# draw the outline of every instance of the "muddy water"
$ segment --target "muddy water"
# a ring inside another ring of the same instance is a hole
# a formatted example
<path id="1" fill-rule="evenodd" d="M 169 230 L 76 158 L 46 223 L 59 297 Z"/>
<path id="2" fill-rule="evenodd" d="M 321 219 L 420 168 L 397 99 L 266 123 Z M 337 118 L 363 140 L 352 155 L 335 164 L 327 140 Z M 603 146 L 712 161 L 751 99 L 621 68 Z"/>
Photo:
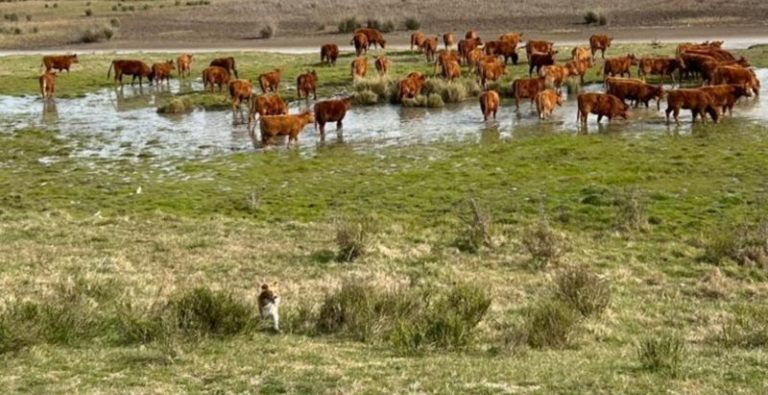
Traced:
<path id="1" fill-rule="evenodd" d="M 246 125 L 235 124 L 231 111 L 210 111 L 198 110 L 184 115 L 162 115 L 156 113 L 156 103 L 177 93 L 202 90 L 199 82 L 181 86 L 174 80 L 169 89 L 147 88 L 104 89 L 79 98 L 54 100 L 46 103 L 38 97 L 20 97 L 0 96 L 0 131 L 7 132 L 26 127 L 39 127 L 56 131 L 77 141 L 73 154 L 86 157 L 119 158 L 143 158 L 204 157 L 212 154 L 255 150 Z M 595 117 L 591 115 L 586 130 L 577 123 L 575 95 L 568 95 L 564 105 L 556 110 L 552 119 L 540 122 L 527 101 L 521 103 L 520 110 L 515 112 L 513 101 L 504 101 L 495 121 L 483 122 L 478 105 L 475 100 L 438 109 L 411 108 L 389 105 L 353 107 L 344 121 L 343 141 L 361 149 L 374 149 L 385 146 L 424 143 L 445 140 L 494 140 L 532 133 L 628 133 L 635 134 L 667 132 L 687 133 L 691 131 L 690 112 L 684 111 L 681 116 L 682 126 L 666 126 L 664 122 L 664 102 L 658 112 L 653 103 L 650 109 L 641 108 L 632 111 L 629 121 L 597 124 Z M 733 121 L 768 122 L 768 101 L 761 99 L 768 96 L 767 84 L 763 84 L 761 98 L 742 99 L 734 110 Z M 303 151 L 317 147 L 319 136 L 309 125 L 300 136 L 299 145 Z M 335 125 L 328 124 L 328 142 L 336 142 Z M 768 82 L 768 69 L 759 69 L 758 78 Z M 303 102 L 290 104 L 292 114 L 305 106 Z M 602 91 L 602 85 L 593 85 L 582 88 L 586 91 Z"/>

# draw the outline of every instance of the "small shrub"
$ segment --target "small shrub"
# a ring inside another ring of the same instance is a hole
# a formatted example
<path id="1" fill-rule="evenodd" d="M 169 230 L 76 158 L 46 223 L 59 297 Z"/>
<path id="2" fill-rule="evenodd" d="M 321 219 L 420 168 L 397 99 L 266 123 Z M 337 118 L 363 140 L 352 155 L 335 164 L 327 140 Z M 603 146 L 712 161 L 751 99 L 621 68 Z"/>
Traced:
<path id="1" fill-rule="evenodd" d="M 103 41 L 105 37 L 101 31 L 94 29 L 87 29 L 81 33 L 80 38 L 81 43 L 93 43 Z"/>
<path id="2" fill-rule="evenodd" d="M 360 219 L 340 219 L 335 222 L 337 251 L 337 260 L 343 262 L 351 262 L 366 253 L 369 247 L 370 239 L 375 230 L 375 226 L 370 218 L 362 218 Z"/>
<path id="3" fill-rule="evenodd" d="M 611 295 L 610 287 L 607 281 L 604 280 L 584 267 L 580 266 L 573 266 L 565 269 L 559 273 L 555 279 L 555 283 L 556 287 L 555 292 L 557 298 L 581 313 L 582 316 L 586 317 L 594 315 L 600 315 L 607 307 L 610 301 Z"/>
<path id="4" fill-rule="evenodd" d="M 478 252 L 482 247 L 493 247 L 492 234 L 492 218 L 490 214 L 480 208 L 476 200 L 472 198 L 466 203 L 467 209 L 465 213 L 460 213 L 459 218 L 462 223 L 460 232 L 456 241 L 458 248 L 463 251 L 474 253 Z"/>
<path id="5" fill-rule="evenodd" d="M 683 339 L 676 335 L 662 334 L 664 335 L 651 336 L 647 337 L 640 341 L 637 347 L 638 358 L 642 368 L 653 372 L 666 371 L 674 375 L 678 373 L 682 365 L 684 353 L 684 343 Z"/>
<path id="6" fill-rule="evenodd" d="M 394 22 L 390 21 L 385 21 L 381 26 L 379 30 L 383 33 L 387 33 L 395 31 L 395 26 Z"/>
<path id="7" fill-rule="evenodd" d="M 179 6 L 181 5 L 181 1 L 180 0 L 176 0 L 174 4 L 175 6 Z"/>
<path id="8" fill-rule="evenodd" d="M 32 21 L 32 15 L 26 15 L 26 21 Z"/>
<path id="9" fill-rule="evenodd" d="M 118 18 L 112 18 L 110 21 L 110 26 L 116 28 L 120 27 L 120 22 Z"/>
<path id="10" fill-rule="evenodd" d="M 531 256 L 533 263 L 538 267 L 544 267 L 548 265 L 561 263 L 560 262 L 568 247 L 566 238 L 560 233 L 551 228 L 546 220 L 542 220 L 537 224 L 527 229 L 524 233 L 521 241 L 524 247 Z"/>
<path id="11" fill-rule="evenodd" d="M 272 24 L 270 24 L 261 29 L 260 33 L 260 37 L 263 39 L 269 39 L 273 37 L 275 33 L 275 29 Z"/>
<path id="12" fill-rule="evenodd" d="M 353 100 L 355 104 L 366 105 L 373 105 L 378 103 L 378 95 L 370 90 L 362 90 L 364 91 L 355 92 L 353 95 Z"/>
<path id="13" fill-rule="evenodd" d="M 755 224 L 745 223 L 734 226 L 717 227 L 705 241 L 703 259 L 717 265 L 724 259 L 728 258 L 741 265 L 757 267 L 768 270 L 768 219 L 761 218 Z"/>
<path id="14" fill-rule="evenodd" d="M 420 29 L 421 26 L 419 21 L 417 19 L 413 18 L 408 18 L 404 21 L 404 25 L 407 30 L 411 31 Z"/>
<path id="15" fill-rule="evenodd" d="M 183 97 L 178 97 L 174 98 L 166 104 L 162 105 L 157 108 L 157 112 L 161 114 L 179 114 L 186 113 L 190 112 L 194 110 L 194 105 L 190 97 L 185 96 Z"/>
<path id="16" fill-rule="evenodd" d="M 85 12 L 85 16 L 90 17 L 94 14 L 93 13 L 91 9 L 86 9 Z"/>
<path id="17" fill-rule="evenodd" d="M 584 16 L 584 23 L 588 25 L 589 25 L 597 23 L 599 18 L 597 13 L 593 11 L 588 11 Z"/>
<path id="18" fill-rule="evenodd" d="M 18 15 L 15 13 L 11 13 L 13 14 L 6 14 L 4 15 L 4 19 L 9 21 L 12 22 L 17 22 L 18 20 Z"/>
<path id="19" fill-rule="evenodd" d="M 22 34 L 22 29 L 17 27 L 13 29 L 13 34 L 18 35 Z"/>
<path id="20" fill-rule="evenodd" d="M 368 19 L 366 22 L 366 27 L 369 28 L 373 29 L 380 30 L 382 25 L 380 21 L 376 19 Z"/>
<path id="21" fill-rule="evenodd" d="M 108 41 L 112 39 L 114 35 L 114 31 L 112 29 L 108 28 L 104 28 L 102 32 L 103 35 L 106 40 Z"/>
<path id="22" fill-rule="evenodd" d="M 118 10 L 118 6 L 116 5 L 115 5 L 111 7 L 112 11 L 116 11 Z"/>
<path id="23" fill-rule="evenodd" d="M 344 20 L 339 23 L 338 28 L 339 33 L 351 33 L 355 30 L 361 27 L 361 24 L 357 21 L 355 17 L 351 17 Z"/>
<path id="24" fill-rule="evenodd" d="M 31 33 L 36 34 L 39 32 L 39 28 L 38 27 L 34 27 L 31 29 Z"/>
<path id="25" fill-rule="evenodd" d="M 617 210 L 616 217 L 616 225 L 620 230 L 627 231 L 646 231 L 650 228 L 646 212 L 646 201 L 638 190 L 634 189 L 620 195 L 615 199 L 614 204 Z"/>
<path id="26" fill-rule="evenodd" d="M 54 3 L 53 6 L 53 8 L 58 8 L 58 3 Z"/>
<path id="27" fill-rule="evenodd" d="M 402 100 L 402 103 L 403 107 L 427 107 L 428 103 L 428 98 L 424 95 L 420 95 L 413 98 L 407 98 Z"/>
<path id="28" fill-rule="evenodd" d="M 601 14 L 598 18 L 598 25 L 603 26 L 607 25 L 607 18 L 605 15 Z"/>
<path id="29" fill-rule="evenodd" d="M 737 307 L 731 320 L 723 325 L 721 334 L 719 340 L 725 345 L 730 347 L 753 348 L 762 348 L 768 346 L 768 308 L 758 305 L 743 305 Z"/>
<path id="30" fill-rule="evenodd" d="M 174 315 L 177 327 L 185 334 L 214 335 L 232 335 L 243 332 L 255 326 L 256 312 L 248 305 L 238 300 L 231 294 L 220 292 L 214 292 L 207 288 L 196 288 L 178 296 L 170 301 L 170 307 Z"/>
<path id="31" fill-rule="evenodd" d="M 533 348 L 565 348 L 571 345 L 577 326 L 579 317 L 577 312 L 565 304 L 559 301 L 547 299 L 531 307 L 526 311 L 525 320 L 523 325 L 522 332 L 518 335 L 520 340 L 525 342 L 529 346 Z"/>
<path id="32" fill-rule="evenodd" d="M 121 345 L 146 344 L 161 339 L 170 335 L 174 330 L 169 327 L 170 323 L 160 310 L 141 311 L 129 304 L 123 304 L 118 310 L 116 317 L 116 328 L 117 336 L 114 343 Z"/>
<path id="33" fill-rule="evenodd" d="M 49 4 L 46 3 L 44 6 L 44 8 L 47 8 L 45 9 L 49 8 Z"/>
<path id="34" fill-rule="evenodd" d="M 445 106 L 445 104 L 442 98 L 439 94 L 429 94 L 428 96 L 428 100 L 427 104 L 429 108 L 441 108 Z"/>
<path id="35" fill-rule="evenodd" d="M 142 7 L 142 10 L 146 11 L 150 9 L 151 8 L 150 5 L 146 4 L 145 3 Z"/>

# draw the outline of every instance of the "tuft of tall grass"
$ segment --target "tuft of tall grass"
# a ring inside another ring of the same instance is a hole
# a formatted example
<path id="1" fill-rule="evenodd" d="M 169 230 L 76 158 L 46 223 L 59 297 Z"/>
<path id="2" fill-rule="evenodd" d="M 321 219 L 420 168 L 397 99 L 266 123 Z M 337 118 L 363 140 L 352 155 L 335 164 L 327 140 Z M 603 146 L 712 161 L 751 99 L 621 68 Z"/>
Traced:
<path id="1" fill-rule="evenodd" d="M 169 306 L 174 316 L 177 328 L 186 334 L 203 335 L 232 335 L 244 332 L 255 327 L 257 323 L 255 319 L 256 315 L 253 307 L 239 300 L 231 294 L 223 292 L 215 292 L 203 287 L 198 287 L 177 296 L 170 301 Z"/>
<path id="2" fill-rule="evenodd" d="M 720 336 L 718 340 L 724 345 L 729 347 L 754 348 L 763 348 L 768 346 L 768 308 L 760 305 L 738 305 L 735 310 L 733 317 L 723 325 Z"/>
<path id="3" fill-rule="evenodd" d="M 589 270 L 583 266 L 571 266 L 560 271 L 555 279 L 555 294 L 557 298 L 579 312 L 584 317 L 600 315 L 606 309 L 610 302 L 611 296 L 611 291 L 608 282 Z"/>
<path id="4" fill-rule="evenodd" d="M 616 209 L 616 225 L 618 229 L 629 232 L 646 231 L 650 228 L 647 215 L 646 200 L 640 191 L 633 189 L 618 195 L 614 201 L 614 205 Z"/>
<path id="5" fill-rule="evenodd" d="M 675 334 L 658 334 L 643 338 L 637 345 L 637 354 L 641 367 L 652 372 L 666 372 L 674 375 L 678 374 L 682 365 L 685 351 L 685 345 L 683 339 L 679 336 Z"/>
<path id="6" fill-rule="evenodd" d="M 456 244 L 459 249 L 466 252 L 477 253 L 481 248 L 488 247 L 493 247 L 492 232 L 492 217 L 487 211 L 482 209 L 474 198 L 470 198 L 467 202 L 465 211 L 459 213 L 459 218 L 461 222 L 461 228 L 456 240 Z"/>
<path id="7" fill-rule="evenodd" d="M 367 252 L 371 240 L 371 236 L 375 233 L 376 227 L 372 218 L 343 218 L 335 221 L 337 252 L 337 260 L 343 262 L 351 262 L 363 255 Z"/>
<path id="8" fill-rule="evenodd" d="M 532 226 L 525 230 L 521 240 L 523 246 L 531 256 L 532 261 L 536 267 L 542 268 L 548 265 L 555 265 L 559 264 L 568 248 L 568 243 L 566 237 L 560 232 L 553 229 L 545 219 L 541 219 L 536 225 Z"/>
<path id="9" fill-rule="evenodd" d="M 714 264 L 719 264 L 725 259 L 730 259 L 740 265 L 768 269 L 768 219 L 760 218 L 754 223 L 744 223 L 732 226 L 719 227 L 713 230 L 711 234 L 705 241 L 703 259 Z"/>
<path id="10" fill-rule="evenodd" d="M 573 338 L 576 332 L 580 318 L 578 312 L 559 300 L 543 299 L 526 310 L 523 324 L 516 336 L 517 340 L 524 343 L 533 348 L 548 348 L 559 349 L 566 348 L 572 345 Z"/>

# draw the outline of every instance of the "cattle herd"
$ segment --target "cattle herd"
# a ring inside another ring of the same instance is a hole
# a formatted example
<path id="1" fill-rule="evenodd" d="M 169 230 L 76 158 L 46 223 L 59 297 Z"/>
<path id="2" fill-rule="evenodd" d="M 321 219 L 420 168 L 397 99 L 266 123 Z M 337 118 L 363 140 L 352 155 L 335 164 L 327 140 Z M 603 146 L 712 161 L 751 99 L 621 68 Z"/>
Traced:
<path id="1" fill-rule="evenodd" d="M 603 64 L 596 73 L 603 76 L 606 93 L 582 93 L 577 96 L 578 107 L 577 120 L 586 124 L 588 114 L 595 114 L 599 123 L 603 117 L 628 119 L 628 101 L 637 107 L 641 103 L 648 107 L 650 101 L 655 100 L 658 111 L 662 98 L 667 100 L 666 120 L 669 124 L 671 114 L 679 125 L 680 109 L 690 109 L 694 121 L 699 116 L 705 121 L 707 114 L 715 123 L 725 112 L 731 112 L 737 99 L 759 94 L 760 83 L 748 61 L 722 48 L 722 41 L 680 44 L 674 57 L 637 57 L 633 54 L 604 58 L 613 40 L 605 35 L 592 35 L 588 46 L 575 46 L 567 63 L 558 64 L 555 57 L 558 52 L 551 41 L 528 40 L 524 47 L 529 72 L 527 77 L 515 79 L 511 86 L 511 95 L 518 110 L 520 99 L 529 99 L 543 120 L 564 102 L 561 87 L 569 79 L 578 76 L 582 85 L 587 71 L 595 66 L 595 55 L 600 52 Z M 258 116 L 262 145 L 273 143 L 276 136 L 288 136 L 288 144 L 295 142 L 306 125 L 314 122 L 323 140 L 326 122 L 337 122 L 337 131 L 352 103 L 351 97 L 316 102 L 312 110 L 290 115 L 286 102 L 278 95 L 282 72 L 280 68 L 260 74 L 257 80 L 262 94 L 256 94 L 251 80 L 240 79 L 234 57 L 216 58 L 202 72 L 203 88 L 211 91 L 228 89 L 232 102 L 233 113 L 244 122 L 241 103 L 249 103 L 248 128 L 253 137 Z M 433 66 L 433 73 L 450 82 L 461 76 L 463 66 L 470 75 L 475 75 L 483 88 L 479 101 L 484 120 L 495 118 L 501 102 L 499 92 L 489 87 L 489 82 L 496 81 L 506 74 L 507 62 L 519 63 L 518 52 L 523 33 L 507 33 L 492 41 L 484 42 L 473 29 L 453 47 L 456 40 L 451 32 L 442 35 L 444 50 L 439 50 L 439 36 L 427 36 L 420 32 L 412 33 L 410 43 L 411 51 L 420 51 Z M 140 60 L 112 60 L 106 77 L 114 71 L 114 82 L 123 85 L 123 76 L 132 76 L 131 85 L 138 78 L 140 86 L 145 78 L 151 84 L 168 84 L 172 71 L 177 70 L 179 78 L 190 78 L 193 54 L 183 54 L 176 59 L 150 65 Z M 371 47 L 386 48 L 386 41 L 380 31 L 366 28 L 356 30 L 350 44 L 354 47 L 356 56 L 351 64 L 352 78 L 365 77 L 368 71 L 367 51 Z M 43 56 L 44 74 L 39 77 L 41 94 L 45 100 L 51 98 L 55 92 L 56 71 L 68 71 L 73 63 L 78 63 L 77 55 Z M 397 97 L 401 101 L 421 95 L 427 76 L 414 70 L 397 82 Z M 298 76 L 296 83 L 297 97 L 301 99 L 317 98 L 318 74 L 313 70 Z M 654 75 L 677 82 L 676 76 L 700 82 L 702 87 L 664 91 L 663 85 L 646 84 L 647 76 Z M 334 67 L 339 56 L 339 47 L 333 43 L 321 46 L 321 63 Z M 374 64 L 378 74 L 384 76 L 389 73 L 390 62 L 384 53 L 376 57 Z M 637 79 L 631 78 L 631 66 L 637 66 Z"/>

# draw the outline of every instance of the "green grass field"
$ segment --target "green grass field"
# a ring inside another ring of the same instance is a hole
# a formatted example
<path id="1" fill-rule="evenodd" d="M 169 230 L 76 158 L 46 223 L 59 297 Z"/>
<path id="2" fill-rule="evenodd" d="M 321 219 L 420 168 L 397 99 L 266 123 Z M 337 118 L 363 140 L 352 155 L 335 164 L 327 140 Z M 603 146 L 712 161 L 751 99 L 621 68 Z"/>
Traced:
<path id="1" fill-rule="evenodd" d="M 690 134 L 554 134 L 518 128 L 508 140 L 452 142 L 362 150 L 341 143 L 307 152 L 279 150 L 172 160 L 79 159 L 69 155 L 75 142 L 51 130 L 7 130 L 0 133 L 0 274 L 0 386 L 6 393 L 231 393 L 693 393 L 766 393 L 768 380 L 768 309 L 768 235 L 765 176 L 768 127 L 730 118 L 717 125 L 696 125 Z M 77 70 L 60 78 L 59 94 L 73 97 L 111 84 L 104 78 L 109 56 L 84 56 Z M 16 95 L 35 94 L 37 57 L 0 57 L 0 91 Z M 316 61 L 316 56 L 236 54 L 244 77 L 278 66 L 285 67 L 288 82 Z M 283 333 L 273 335 L 256 316 L 256 297 L 263 282 L 277 282 L 282 299 Z M 334 70 L 318 66 L 323 95 L 351 89 L 346 56 Z M 363 229 L 362 255 L 350 263 L 337 260 L 340 231 Z M 395 55 L 396 75 L 427 66 L 409 55 Z M 758 48 L 744 53 L 758 66 L 764 66 L 765 53 Z M 615 51 L 651 52 L 650 47 L 637 45 Z M 196 56 L 195 74 L 212 54 Z M 472 213 L 468 201 L 476 201 L 480 211 Z M 520 76 L 521 65 L 508 78 Z"/>

